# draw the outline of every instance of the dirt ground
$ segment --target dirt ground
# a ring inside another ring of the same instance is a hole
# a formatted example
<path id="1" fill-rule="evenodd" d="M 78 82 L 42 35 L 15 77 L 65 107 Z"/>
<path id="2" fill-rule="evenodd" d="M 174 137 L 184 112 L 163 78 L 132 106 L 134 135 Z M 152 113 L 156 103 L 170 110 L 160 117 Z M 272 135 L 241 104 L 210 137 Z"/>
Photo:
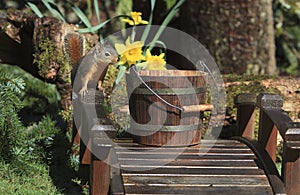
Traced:
<path id="1" fill-rule="evenodd" d="M 279 79 L 273 80 L 275 79 L 263 80 L 261 83 L 267 87 L 274 87 L 278 89 L 281 93 L 282 98 L 284 99 L 283 110 L 284 110 L 289 113 L 289 114 L 293 121 L 298 122 L 300 122 L 300 78 L 281 78 Z"/>

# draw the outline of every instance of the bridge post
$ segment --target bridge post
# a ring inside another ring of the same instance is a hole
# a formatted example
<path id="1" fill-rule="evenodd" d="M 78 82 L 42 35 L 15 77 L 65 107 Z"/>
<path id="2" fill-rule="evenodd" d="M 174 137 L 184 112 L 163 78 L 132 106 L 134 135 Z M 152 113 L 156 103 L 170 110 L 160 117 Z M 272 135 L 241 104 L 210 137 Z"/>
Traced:
<path id="1" fill-rule="evenodd" d="M 113 126 L 108 124 L 102 125 L 97 125 L 93 128 L 91 133 L 92 137 L 91 159 L 90 174 L 90 195 L 106 195 L 109 193 L 112 174 L 112 169 L 111 164 L 115 162 L 113 162 L 114 158 L 113 159 L 114 153 L 112 149 L 114 145 L 111 139 L 115 138 L 116 131 Z"/>
<path id="2" fill-rule="evenodd" d="M 238 136 L 244 137 L 250 140 L 254 139 L 253 138 L 254 132 L 254 124 L 255 112 L 254 114 L 256 99 L 256 94 L 252 93 L 241 93 L 243 94 L 238 94 L 235 98 L 235 104 L 237 108 L 237 127 L 238 125 L 237 131 L 235 135 Z"/>
<path id="3" fill-rule="evenodd" d="M 283 105 L 283 100 L 279 95 L 273 94 L 268 94 L 262 93 L 258 95 L 257 100 L 257 105 L 260 109 L 259 129 L 258 134 L 258 141 L 266 150 L 272 159 L 274 163 L 276 162 L 276 158 L 277 138 L 277 132 L 278 130 L 276 126 L 269 116 L 268 116 L 266 111 L 272 111 L 270 110 L 277 111 L 281 111 L 281 109 Z"/>
<path id="4" fill-rule="evenodd" d="M 283 155 L 282 170 L 283 178 L 286 188 L 288 194 L 291 195 L 296 195 L 300 194 L 300 140 L 300 123 L 294 123 L 292 122 L 287 124 L 287 130 L 285 134 L 285 140 L 283 150 Z"/>
<path id="5" fill-rule="evenodd" d="M 85 175 L 86 179 L 90 181 L 90 194 L 95 195 L 104 195 L 108 194 L 110 185 L 111 173 L 111 168 L 110 166 L 112 153 L 111 150 L 113 146 L 112 138 L 113 140 L 116 136 L 116 131 L 112 125 L 111 121 L 107 117 L 103 106 L 104 98 L 103 93 L 98 90 L 94 89 L 89 89 L 88 93 L 83 97 L 79 98 L 76 100 L 78 104 L 76 104 L 74 116 L 77 121 L 80 125 L 80 131 L 78 135 L 80 139 L 80 158 L 81 162 L 80 169 L 85 173 L 89 173 L 89 178 Z"/>

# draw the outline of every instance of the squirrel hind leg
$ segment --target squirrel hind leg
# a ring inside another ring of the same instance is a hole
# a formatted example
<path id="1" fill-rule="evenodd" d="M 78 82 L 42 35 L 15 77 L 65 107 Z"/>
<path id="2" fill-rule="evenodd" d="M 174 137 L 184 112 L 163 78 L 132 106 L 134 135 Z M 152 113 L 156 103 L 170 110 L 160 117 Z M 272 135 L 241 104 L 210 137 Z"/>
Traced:
<path id="1" fill-rule="evenodd" d="M 101 91 L 99 92 L 104 92 L 104 88 L 102 86 L 102 82 L 103 81 L 99 80 L 97 86 L 97 88 Z"/>

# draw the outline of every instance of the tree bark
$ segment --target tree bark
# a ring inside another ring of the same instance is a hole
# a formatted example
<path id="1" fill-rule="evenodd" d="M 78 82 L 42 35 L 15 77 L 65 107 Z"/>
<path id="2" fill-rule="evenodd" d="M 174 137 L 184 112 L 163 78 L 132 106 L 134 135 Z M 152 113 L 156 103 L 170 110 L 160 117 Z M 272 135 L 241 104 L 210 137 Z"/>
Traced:
<path id="1" fill-rule="evenodd" d="M 18 66 L 40 79 L 44 80 L 50 83 L 55 83 L 62 98 L 61 101 L 62 109 L 65 110 L 69 109 L 72 104 L 71 99 L 72 88 L 71 81 L 71 69 L 73 64 L 69 62 L 68 56 L 68 52 L 65 45 L 66 39 L 70 34 L 80 37 L 84 40 L 84 43 L 73 44 L 72 51 L 82 51 L 81 57 L 86 52 L 84 45 L 87 45 L 91 47 L 96 44 L 99 36 L 87 34 L 83 35 L 76 32 L 77 27 L 75 25 L 67 24 L 55 18 L 47 17 L 39 18 L 34 15 L 23 14 L 24 12 L 17 10 L 9 10 L 5 16 L 0 18 L 0 62 L 6 64 Z"/>
<path id="2" fill-rule="evenodd" d="M 246 73 L 253 74 L 273 74 L 276 69 L 274 36 L 272 6 L 272 0 L 250 0 L 246 1 L 236 0 L 187 0 L 181 9 L 182 23 L 182 29 L 196 38 L 207 48 L 214 57 L 222 73 L 233 73 L 242 74 Z"/>

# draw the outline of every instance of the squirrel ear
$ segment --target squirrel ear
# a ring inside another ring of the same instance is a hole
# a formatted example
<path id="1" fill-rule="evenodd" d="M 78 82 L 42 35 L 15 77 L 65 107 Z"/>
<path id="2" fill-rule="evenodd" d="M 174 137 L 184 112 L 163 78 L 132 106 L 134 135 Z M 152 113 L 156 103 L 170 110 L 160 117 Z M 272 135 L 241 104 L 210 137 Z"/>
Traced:
<path id="1" fill-rule="evenodd" d="M 110 42 L 106 39 L 101 43 L 105 46 L 110 46 Z"/>
<path id="2" fill-rule="evenodd" d="M 95 47 L 96 51 L 99 52 L 102 50 L 103 46 L 100 42 L 96 44 Z"/>

